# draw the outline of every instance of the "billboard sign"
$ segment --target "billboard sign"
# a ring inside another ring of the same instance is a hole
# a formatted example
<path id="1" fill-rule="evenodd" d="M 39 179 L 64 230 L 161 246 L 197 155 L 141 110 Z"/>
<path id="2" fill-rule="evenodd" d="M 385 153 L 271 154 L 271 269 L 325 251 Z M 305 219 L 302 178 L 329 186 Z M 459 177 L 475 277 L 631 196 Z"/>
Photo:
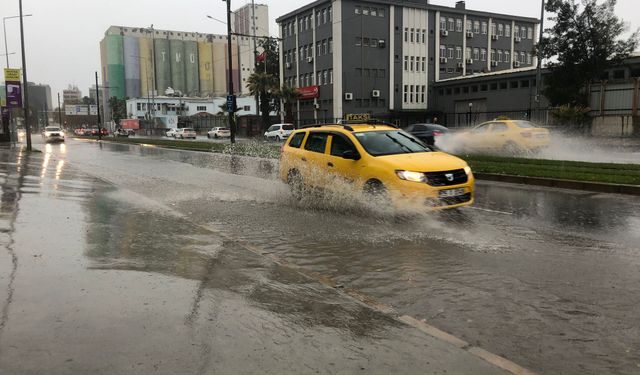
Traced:
<path id="1" fill-rule="evenodd" d="M 89 115 L 89 110 L 88 106 L 84 105 L 65 105 L 65 115 L 71 115 L 69 116 L 80 115 Z"/>
<path id="2" fill-rule="evenodd" d="M 22 92 L 20 78 L 21 80 L 21 73 L 20 69 L 5 69 L 4 71 L 6 92 L 6 107 L 11 108 L 22 108 Z"/>

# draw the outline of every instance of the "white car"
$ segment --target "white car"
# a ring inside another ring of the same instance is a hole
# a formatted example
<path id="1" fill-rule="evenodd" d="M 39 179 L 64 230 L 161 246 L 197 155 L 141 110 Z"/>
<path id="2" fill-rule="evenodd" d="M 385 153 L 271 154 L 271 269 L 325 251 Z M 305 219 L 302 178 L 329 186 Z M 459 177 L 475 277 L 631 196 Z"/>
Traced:
<path id="1" fill-rule="evenodd" d="M 265 138 L 269 140 L 273 140 L 280 141 L 287 139 L 292 132 L 296 129 L 293 124 L 275 124 L 270 126 L 264 134 Z"/>
<path id="2" fill-rule="evenodd" d="M 177 130 L 178 129 L 172 128 L 171 128 L 165 132 L 165 135 L 168 137 L 175 137 Z"/>
<path id="3" fill-rule="evenodd" d="M 229 128 L 223 127 L 215 127 L 208 131 L 207 136 L 209 138 L 226 138 L 230 137 L 230 132 Z"/>
<path id="4" fill-rule="evenodd" d="M 49 126 L 44 128 L 44 130 L 42 134 L 45 141 L 46 142 L 64 142 L 65 140 L 65 136 L 64 132 L 60 127 L 54 126 Z"/>
<path id="5" fill-rule="evenodd" d="M 196 139 L 196 133 L 194 129 L 192 128 L 180 128 L 176 130 L 174 138 L 178 139 L 182 139 L 189 138 Z"/>

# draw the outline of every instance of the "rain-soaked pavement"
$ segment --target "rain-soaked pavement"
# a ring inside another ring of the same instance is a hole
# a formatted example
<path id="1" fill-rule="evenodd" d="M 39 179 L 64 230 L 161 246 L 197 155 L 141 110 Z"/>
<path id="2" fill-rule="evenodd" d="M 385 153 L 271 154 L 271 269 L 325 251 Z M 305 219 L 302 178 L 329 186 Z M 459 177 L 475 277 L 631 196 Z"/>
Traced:
<path id="1" fill-rule="evenodd" d="M 293 203 L 285 186 L 275 180 L 276 166 L 267 160 L 104 143 L 70 141 L 65 145 L 40 145 L 43 155 L 0 151 L 2 245 L 7 251 L 0 251 L 0 373 L 396 373 L 463 374 L 504 373 L 472 356 L 346 296 L 340 289 L 357 291 L 398 314 L 412 316 L 541 374 L 636 374 L 640 372 L 640 201 L 637 197 L 555 190 L 479 182 L 476 206 L 454 213 L 427 214 L 402 220 L 341 209 L 341 202 Z"/>

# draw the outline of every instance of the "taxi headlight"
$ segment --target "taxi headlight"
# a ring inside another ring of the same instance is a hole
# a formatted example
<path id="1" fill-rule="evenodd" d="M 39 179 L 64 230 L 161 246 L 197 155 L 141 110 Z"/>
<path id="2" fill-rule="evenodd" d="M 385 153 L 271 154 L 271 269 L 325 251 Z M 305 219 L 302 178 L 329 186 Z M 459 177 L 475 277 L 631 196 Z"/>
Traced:
<path id="1" fill-rule="evenodd" d="M 408 181 L 417 182 L 424 182 L 425 180 L 425 174 L 421 172 L 407 171 L 402 170 L 398 170 L 397 169 L 396 174 L 400 179 Z"/>
<path id="2" fill-rule="evenodd" d="M 472 172 L 470 167 L 468 165 L 464 167 L 464 170 L 467 175 L 471 174 L 471 172 Z"/>

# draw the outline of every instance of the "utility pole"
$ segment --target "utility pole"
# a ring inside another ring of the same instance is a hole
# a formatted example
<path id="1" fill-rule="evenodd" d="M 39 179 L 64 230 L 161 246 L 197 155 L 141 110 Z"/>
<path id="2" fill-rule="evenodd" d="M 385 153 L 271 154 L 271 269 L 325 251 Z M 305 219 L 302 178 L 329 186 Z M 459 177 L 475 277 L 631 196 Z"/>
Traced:
<path id="1" fill-rule="evenodd" d="M 257 41 L 256 37 L 255 16 L 255 4 L 254 0 L 252 0 L 251 2 L 252 12 L 251 10 L 252 24 L 252 28 L 254 56 L 254 73 L 257 73 Z M 259 93 L 256 93 L 255 97 L 256 109 L 256 115 L 259 115 Z M 266 66 L 266 60 L 265 62 L 265 68 Z M 238 30 L 236 27 L 236 31 Z"/>
<path id="2" fill-rule="evenodd" d="M 101 140 L 101 125 L 100 104 L 99 90 L 98 79 L 98 75 L 97 70 L 95 73 L 96 91 L 97 112 L 98 120 L 98 140 Z"/>
<path id="3" fill-rule="evenodd" d="M 535 99 L 536 103 L 537 115 L 540 116 L 541 103 L 540 96 L 541 89 L 542 83 L 542 75 L 541 71 L 542 67 L 542 51 L 540 45 L 542 41 L 544 30 L 543 25 L 544 27 L 545 0 L 542 0 L 541 7 L 541 11 L 539 31 L 539 37 L 537 55 L 537 60 L 536 83 L 536 94 Z"/>
<path id="4" fill-rule="evenodd" d="M 227 4 L 227 37 L 228 69 L 228 93 L 227 102 L 228 120 L 230 131 L 230 142 L 235 143 L 236 130 L 233 116 L 235 112 L 236 100 L 233 87 L 233 77 L 232 64 L 233 60 L 232 56 L 231 35 L 232 35 L 231 26 L 231 0 L 225 0 Z"/>
<path id="5" fill-rule="evenodd" d="M 60 93 L 57 94 L 58 104 L 58 115 L 59 125 L 62 129 L 63 127 L 62 119 L 61 110 Z"/>
<path id="6" fill-rule="evenodd" d="M 21 43 L 22 60 L 23 78 L 23 90 L 24 100 L 23 105 L 25 122 L 25 126 L 27 145 L 27 151 L 32 151 L 31 132 L 28 114 L 29 110 L 28 93 L 28 85 L 26 63 L 26 59 L 24 39 L 23 16 L 22 0 L 19 0 L 20 33 Z"/>

